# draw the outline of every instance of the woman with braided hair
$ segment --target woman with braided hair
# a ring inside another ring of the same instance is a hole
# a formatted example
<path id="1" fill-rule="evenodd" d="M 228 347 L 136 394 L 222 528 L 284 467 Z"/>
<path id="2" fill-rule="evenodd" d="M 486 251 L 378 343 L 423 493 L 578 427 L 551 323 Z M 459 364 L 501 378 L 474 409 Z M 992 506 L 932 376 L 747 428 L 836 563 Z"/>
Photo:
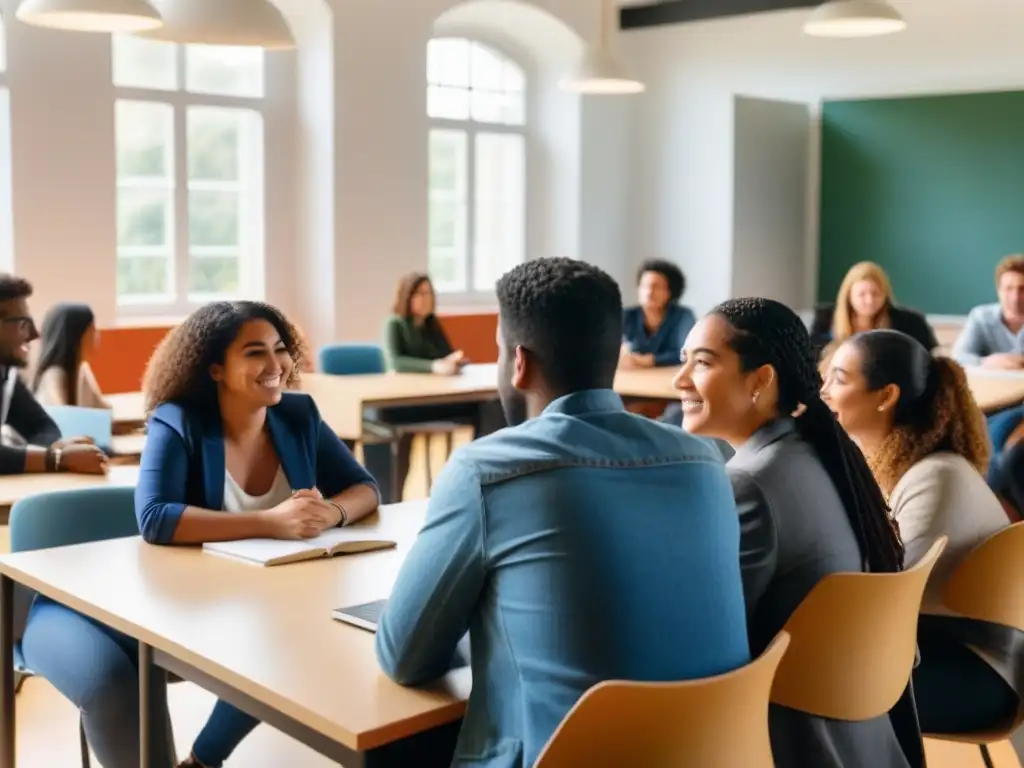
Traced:
<path id="1" fill-rule="evenodd" d="M 964 371 L 953 359 L 933 357 L 917 340 L 896 331 L 880 330 L 855 335 L 838 347 L 832 359 L 822 394 L 844 428 L 861 447 L 889 505 L 905 542 L 907 565 L 916 562 L 941 534 L 948 536 L 948 544 L 933 569 L 925 592 L 918 635 L 921 660 L 913 675 L 921 730 L 933 733 L 961 733 L 993 729 L 1015 714 L 1019 700 L 1004 678 L 1014 666 L 1011 647 L 1000 641 L 1001 629 L 989 627 L 992 643 L 978 637 L 980 623 L 947 616 L 941 600 L 942 585 L 967 553 L 1010 522 L 1000 502 L 984 480 L 991 452 L 983 416 L 968 386 Z M 987 661 L 968 647 L 968 629 L 972 647 L 984 646 Z"/>
<path id="2" fill-rule="evenodd" d="M 805 324 L 788 307 L 771 300 L 754 298 L 725 301 L 699 322 L 686 339 L 675 384 L 680 393 L 686 431 L 725 440 L 737 451 L 727 464 L 741 520 L 741 557 L 752 655 L 763 650 L 818 581 L 833 572 L 895 572 L 902 567 L 903 549 L 882 495 L 863 456 L 822 401 L 815 354 Z M 820 718 L 778 706 L 771 707 L 770 724 L 774 758 L 778 768 L 861 768 L 901 768 L 922 764 L 920 736 L 907 695 L 890 715 L 856 723 Z"/>

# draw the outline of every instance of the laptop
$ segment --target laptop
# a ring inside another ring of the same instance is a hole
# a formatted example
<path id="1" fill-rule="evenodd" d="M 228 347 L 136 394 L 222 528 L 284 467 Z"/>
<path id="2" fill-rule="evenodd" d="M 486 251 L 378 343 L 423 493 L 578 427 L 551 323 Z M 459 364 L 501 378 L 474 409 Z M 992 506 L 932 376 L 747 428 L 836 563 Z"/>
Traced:
<path id="1" fill-rule="evenodd" d="M 98 447 L 109 455 L 112 449 L 112 438 L 113 416 L 112 411 L 108 409 L 89 408 L 77 406 L 46 406 L 45 409 L 56 424 L 63 437 L 86 437 L 91 439 Z"/>

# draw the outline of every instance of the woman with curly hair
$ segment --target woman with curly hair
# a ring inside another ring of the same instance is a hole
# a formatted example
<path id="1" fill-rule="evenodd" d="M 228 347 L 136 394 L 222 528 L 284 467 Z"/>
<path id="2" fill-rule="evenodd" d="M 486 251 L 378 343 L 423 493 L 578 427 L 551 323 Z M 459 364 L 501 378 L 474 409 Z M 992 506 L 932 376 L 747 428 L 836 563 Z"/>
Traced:
<path id="1" fill-rule="evenodd" d="M 679 304 L 686 287 L 685 276 L 678 266 L 666 260 L 651 260 L 643 262 L 637 272 L 637 288 L 639 304 L 624 311 L 623 324 L 623 343 L 620 356 L 620 368 L 645 368 L 677 365 L 683 342 L 697 320 L 691 309 Z"/>
<path id="2" fill-rule="evenodd" d="M 901 569 L 903 548 L 880 491 L 862 455 L 822 401 L 814 351 L 805 325 L 793 311 L 778 302 L 757 298 L 726 301 L 697 323 L 686 340 L 675 384 L 681 395 L 684 430 L 727 441 L 737 453 L 726 463 L 741 519 L 741 558 L 752 655 L 758 655 L 780 631 L 800 603 L 821 579 L 835 572 L 895 572 Z M 888 715 L 859 723 L 831 720 L 773 705 L 770 711 L 770 730 L 775 763 L 781 768 L 812 766 L 819 768 L 900 768 L 921 764 L 921 739 L 913 716 L 912 699 L 908 693 Z"/>
<path id="3" fill-rule="evenodd" d="M 196 311 L 164 339 L 151 359 L 142 384 L 150 419 L 135 498 L 140 531 L 148 543 L 174 545 L 249 538 L 303 539 L 362 518 L 378 507 L 377 485 L 323 420 L 309 395 L 285 391 L 295 380 L 306 350 L 293 326 L 273 307 L 256 301 L 216 302 Z M 80 708 L 89 742 L 105 768 L 136 768 L 139 764 L 139 729 L 137 651 L 134 641 L 57 603 L 36 601 L 23 642 L 27 662 Z M 258 721 L 220 700 L 196 741 L 186 766 L 219 767 Z M 159 756 L 154 765 L 172 765 L 172 755 Z"/>
<path id="4" fill-rule="evenodd" d="M 891 508 L 906 547 L 906 565 L 913 565 L 942 534 L 950 540 L 931 573 L 921 610 L 925 614 L 947 614 L 942 605 L 940 589 L 964 556 L 981 542 L 1008 524 L 1007 513 L 984 479 L 991 453 L 984 420 L 969 388 L 963 369 L 952 359 L 934 356 L 912 337 L 889 329 L 855 335 L 835 351 L 822 393 L 842 425 L 863 450 L 874 475 Z M 921 725 L 925 732 L 950 733 L 985 730 L 1016 711 L 1017 698 L 996 670 L 955 637 L 957 625 L 952 621 L 931 622 L 923 616 L 919 634 L 921 662 L 913 675 Z"/>

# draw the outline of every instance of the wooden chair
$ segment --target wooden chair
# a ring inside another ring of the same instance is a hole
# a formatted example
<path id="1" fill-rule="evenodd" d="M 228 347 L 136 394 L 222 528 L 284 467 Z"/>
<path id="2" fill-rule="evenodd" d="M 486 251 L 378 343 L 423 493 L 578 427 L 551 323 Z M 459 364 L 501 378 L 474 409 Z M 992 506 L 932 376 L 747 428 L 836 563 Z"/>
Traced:
<path id="1" fill-rule="evenodd" d="M 684 765 L 705 768 L 770 768 L 774 767 L 768 728 L 768 697 L 773 676 L 790 640 L 782 631 L 757 660 L 737 670 L 706 679 L 664 683 L 608 681 L 597 684 L 585 693 L 562 721 L 535 763 L 535 768 L 609 768 L 628 765 L 649 768 L 677 768 Z"/>
<path id="2" fill-rule="evenodd" d="M 926 582 L 948 540 L 943 535 L 914 567 L 899 573 L 837 573 L 824 577 L 803 600 L 784 627 L 791 637 L 791 644 L 776 673 L 771 695 L 773 703 L 822 717 L 848 721 L 864 721 L 889 712 L 904 693 L 911 675 L 917 652 L 917 622 Z"/>
<path id="3" fill-rule="evenodd" d="M 943 586 L 942 595 L 944 605 L 960 616 L 1001 625 L 1024 633 L 1024 521 L 1007 527 L 988 538 L 965 556 Z M 1007 739 L 1024 720 L 1024 704 L 1011 719 L 986 731 L 961 734 L 925 734 L 929 739 L 975 744 L 979 746 L 986 766 L 993 765 L 987 745 Z"/>

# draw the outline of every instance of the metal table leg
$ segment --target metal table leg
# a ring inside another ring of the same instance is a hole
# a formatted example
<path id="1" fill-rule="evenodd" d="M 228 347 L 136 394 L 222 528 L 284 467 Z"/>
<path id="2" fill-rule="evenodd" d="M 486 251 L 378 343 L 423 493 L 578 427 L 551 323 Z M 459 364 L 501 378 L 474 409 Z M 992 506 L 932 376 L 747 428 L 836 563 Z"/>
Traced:
<path id="1" fill-rule="evenodd" d="M 153 649 L 140 640 L 139 644 L 140 748 L 140 768 L 167 768 L 158 764 L 158 760 L 166 753 L 168 739 L 168 735 L 165 731 L 167 719 L 166 672 L 153 663 Z"/>
<path id="2" fill-rule="evenodd" d="M 13 620 L 14 604 L 14 582 L 8 577 L 0 575 L 0 768 L 15 768 L 15 686 Z"/>

